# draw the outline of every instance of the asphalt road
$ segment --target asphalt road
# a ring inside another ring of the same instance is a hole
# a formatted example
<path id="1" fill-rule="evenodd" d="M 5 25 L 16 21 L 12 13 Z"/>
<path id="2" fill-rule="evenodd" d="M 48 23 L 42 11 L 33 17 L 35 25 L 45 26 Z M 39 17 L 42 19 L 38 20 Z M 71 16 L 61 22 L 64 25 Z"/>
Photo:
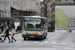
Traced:
<path id="1" fill-rule="evenodd" d="M 36 39 L 31 39 L 23 40 L 21 32 L 20 34 L 16 34 L 15 37 L 17 40 L 17 42 L 14 41 L 13 43 L 8 43 L 8 39 L 5 39 L 7 40 L 3 43 L 0 43 L 0 50 L 75 50 L 75 32 L 70 33 L 68 32 L 57 32 L 51 33 L 53 32 L 48 32 L 47 39 L 42 40 Z M 2 39 L 4 39 L 3 37 Z"/>

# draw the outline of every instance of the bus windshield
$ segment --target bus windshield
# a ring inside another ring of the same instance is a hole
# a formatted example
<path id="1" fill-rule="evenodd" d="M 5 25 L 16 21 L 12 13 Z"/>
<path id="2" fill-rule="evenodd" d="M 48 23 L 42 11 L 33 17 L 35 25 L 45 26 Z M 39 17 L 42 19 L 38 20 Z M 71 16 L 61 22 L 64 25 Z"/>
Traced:
<path id="1" fill-rule="evenodd" d="M 36 29 L 42 29 L 42 26 L 41 19 L 37 20 L 26 20 L 24 23 L 24 28 L 27 29 L 33 29 L 31 30 Z"/>

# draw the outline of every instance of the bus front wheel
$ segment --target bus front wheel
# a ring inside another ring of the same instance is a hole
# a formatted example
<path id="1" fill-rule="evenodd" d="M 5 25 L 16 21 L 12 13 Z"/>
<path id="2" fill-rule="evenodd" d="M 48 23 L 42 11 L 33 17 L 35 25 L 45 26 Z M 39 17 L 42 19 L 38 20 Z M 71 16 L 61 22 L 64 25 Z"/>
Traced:
<path id="1" fill-rule="evenodd" d="M 26 40 L 26 37 L 24 37 L 24 40 Z"/>
<path id="2" fill-rule="evenodd" d="M 47 34 L 46 32 L 46 36 L 43 38 L 46 39 Z"/>
<path id="3" fill-rule="evenodd" d="M 46 36 L 43 38 L 46 39 Z"/>

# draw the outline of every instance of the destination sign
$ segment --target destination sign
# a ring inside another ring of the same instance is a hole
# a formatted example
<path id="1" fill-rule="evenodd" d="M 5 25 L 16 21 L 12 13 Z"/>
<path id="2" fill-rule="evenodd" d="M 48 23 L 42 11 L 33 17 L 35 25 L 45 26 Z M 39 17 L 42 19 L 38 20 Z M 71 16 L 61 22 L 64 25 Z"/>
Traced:
<path id="1" fill-rule="evenodd" d="M 37 18 L 25 18 L 25 20 L 34 20 L 41 21 L 41 19 Z"/>

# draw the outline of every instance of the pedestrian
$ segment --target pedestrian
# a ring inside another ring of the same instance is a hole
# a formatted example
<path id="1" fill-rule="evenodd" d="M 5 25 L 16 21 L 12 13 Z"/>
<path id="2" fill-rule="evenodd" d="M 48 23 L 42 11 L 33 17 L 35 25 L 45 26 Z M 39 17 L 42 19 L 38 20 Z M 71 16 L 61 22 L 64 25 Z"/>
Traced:
<path id="1" fill-rule="evenodd" d="M 69 32 L 71 33 L 72 31 L 70 28 Z"/>
<path id="2" fill-rule="evenodd" d="M 10 24 L 9 29 L 11 33 L 12 30 L 12 24 Z"/>
<path id="3" fill-rule="evenodd" d="M 1 28 L 1 22 L 0 24 L 0 30 Z"/>
<path id="4" fill-rule="evenodd" d="M 9 21 L 7 21 L 7 24 L 9 28 Z"/>
<path id="5" fill-rule="evenodd" d="M 21 26 L 19 24 L 17 27 L 18 32 L 19 31 L 21 30 Z"/>
<path id="6" fill-rule="evenodd" d="M 2 39 L 1 34 L 0 37 L 1 42 L 3 42 Z"/>
<path id="7" fill-rule="evenodd" d="M 15 26 L 13 22 L 12 27 L 14 30 L 15 28 Z"/>
<path id="8" fill-rule="evenodd" d="M 4 39 L 3 43 L 6 39 L 7 36 L 10 43 L 9 32 L 9 28 L 7 26 L 4 34 L 6 34 L 4 38 Z"/>
<path id="9" fill-rule="evenodd" d="M 14 39 L 15 43 L 17 41 L 14 37 L 15 33 L 15 29 L 13 28 L 12 27 L 12 32 L 11 36 L 12 42 L 11 40 L 12 44 Z"/>
<path id="10" fill-rule="evenodd" d="M 0 30 L 0 39 L 2 43 L 1 31 L 1 28 Z"/>
<path id="11" fill-rule="evenodd" d="M 5 25 L 5 29 L 6 29 L 7 23 L 6 21 L 4 27 Z"/>
<path id="12" fill-rule="evenodd" d="M 1 23 L 1 32 L 3 32 L 3 27 L 4 27 L 3 23 Z"/>

